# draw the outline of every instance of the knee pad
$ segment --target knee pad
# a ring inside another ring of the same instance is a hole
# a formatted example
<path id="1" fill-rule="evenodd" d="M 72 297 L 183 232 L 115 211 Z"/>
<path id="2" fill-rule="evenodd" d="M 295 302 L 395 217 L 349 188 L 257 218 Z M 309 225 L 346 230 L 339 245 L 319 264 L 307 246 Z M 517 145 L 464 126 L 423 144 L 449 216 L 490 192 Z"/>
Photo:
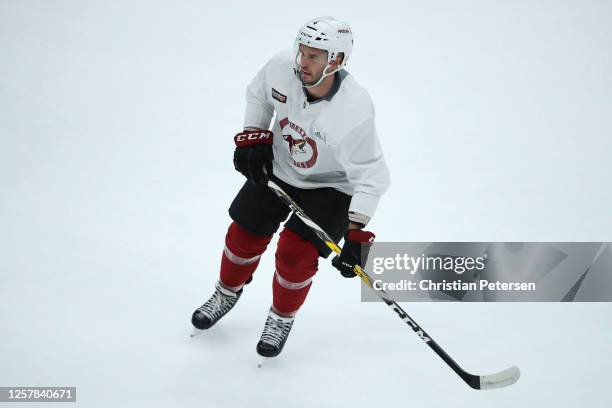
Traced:
<path id="1" fill-rule="evenodd" d="M 302 238 L 291 230 L 284 229 L 280 237 L 276 255 L 276 269 L 273 280 L 273 303 L 274 307 L 278 312 L 290 315 L 296 313 L 304 302 L 310 288 L 312 279 L 317 270 L 319 253 L 317 248 L 310 242 Z"/>
<path id="2" fill-rule="evenodd" d="M 290 282 L 297 283 L 302 281 L 311 277 L 316 273 L 318 266 L 318 259 L 319 253 L 317 248 L 309 241 L 304 239 L 294 232 L 288 229 L 285 229 L 281 232 L 275 257 L 276 259 L 276 268 L 281 277 Z"/>
<path id="3" fill-rule="evenodd" d="M 270 241 L 273 236 L 263 236 L 252 234 L 234 222 L 229 227 L 226 235 L 224 248 L 221 262 L 220 281 L 226 286 L 238 291 L 242 285 L 248 280 L 250 280 L 253 273 L 258 266 L 261 255 L 265 250 Z"/>

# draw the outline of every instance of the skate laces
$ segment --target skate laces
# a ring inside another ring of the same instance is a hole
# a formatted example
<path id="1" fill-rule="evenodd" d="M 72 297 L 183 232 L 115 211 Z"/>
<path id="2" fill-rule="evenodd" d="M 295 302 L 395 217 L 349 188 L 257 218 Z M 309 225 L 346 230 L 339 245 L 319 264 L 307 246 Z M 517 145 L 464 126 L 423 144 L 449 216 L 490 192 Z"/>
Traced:
<path id="1" fill-rule="evenodd" d="M 230 310 L 237 301 L 237 296 L 232 296 L 224 294 L 221 288 L 217 286 L 215 291 L 211 298 L 198 309 L 202 313 L 212 320 L 218 316 L 223 314 Z"/>
<path id="2" fill-rule="evenodd" d="M 285 318 L 281 317 L 275 318 L 269 315 L 267 318 L 264 329 L 262 334 L 261 341 L 265 343 L 270 344 L 278 348 L 282 342 L 287 338 L 288 334 L 291 329 L 293 322 L 293 318 Z"/>

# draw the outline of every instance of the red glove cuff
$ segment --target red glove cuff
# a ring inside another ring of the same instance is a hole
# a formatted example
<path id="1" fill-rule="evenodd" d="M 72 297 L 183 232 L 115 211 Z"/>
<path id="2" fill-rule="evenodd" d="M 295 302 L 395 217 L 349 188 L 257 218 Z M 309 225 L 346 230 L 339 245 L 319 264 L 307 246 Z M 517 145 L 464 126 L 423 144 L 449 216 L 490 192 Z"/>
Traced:
<path id="1" fill-rule="evenodd" d="M 251 146 L 257 144 L 272 144 L 273 140 L 273 132 L 266 130 L 246 130 L 239 133 L 234 136 L 235 145 L 238 147 L 242 147 Z"/>
<path id="2" fill-rule="evenodd" d="M 349 230 L 347 234 L 346 239 L 364 244 L 373 244 L 376 235 L 371 232 L 362 230 L 352 229 L 354 230 Z"/>

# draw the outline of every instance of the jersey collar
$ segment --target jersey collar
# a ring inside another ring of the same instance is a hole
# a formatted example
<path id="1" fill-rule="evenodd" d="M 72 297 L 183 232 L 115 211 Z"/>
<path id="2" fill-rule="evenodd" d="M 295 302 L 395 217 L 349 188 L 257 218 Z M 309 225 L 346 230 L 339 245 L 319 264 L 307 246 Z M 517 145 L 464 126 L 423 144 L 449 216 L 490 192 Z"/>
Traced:
<path id="1" fill-rule="evenodd" d="M 314 99 L 310 99 L 312 98 L 307 92 L 306 88 L 302 87 L 302 90 L 307 99 L 310 104 L 319 102 L 323 100 L 330 102 L 332 98 L 333 98 L 340 88 L 342 82 L 349 74 L 344 68 L 334 74 L 334 81 L 331 88 L 328 93 L 324 96 L 320 98 Z"/>

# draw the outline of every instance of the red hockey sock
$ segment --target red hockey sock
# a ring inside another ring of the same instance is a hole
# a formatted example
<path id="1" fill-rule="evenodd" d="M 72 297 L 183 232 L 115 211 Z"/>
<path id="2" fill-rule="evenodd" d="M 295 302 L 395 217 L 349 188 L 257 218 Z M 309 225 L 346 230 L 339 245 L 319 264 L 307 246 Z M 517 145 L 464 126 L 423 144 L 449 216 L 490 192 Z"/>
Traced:
<path id="1" fill-rule="evenodd" d="M 285 315 L 294 315 L 304 302 L 310 288 L 312 279 L 318 268 L 318 249 L 310 242 L 304 239 L 292 231 L 285 228 L 280 235 L 276 255 L 276 271 L 273 280 L 273 307 L 279 313 Z"/>
<path id="2" fill-rule="evenodd" d="M 259 263 L 260 257 L 265 250 L 270 241 L 273 236 L 263 236 L 252 234 L 234 222 L 229 227 L 226 236 L 224 249 L 221 262 L 220 279 L 221 283 L 229 289 L 236 291 L 240 289 L 251 276 Z"/>

